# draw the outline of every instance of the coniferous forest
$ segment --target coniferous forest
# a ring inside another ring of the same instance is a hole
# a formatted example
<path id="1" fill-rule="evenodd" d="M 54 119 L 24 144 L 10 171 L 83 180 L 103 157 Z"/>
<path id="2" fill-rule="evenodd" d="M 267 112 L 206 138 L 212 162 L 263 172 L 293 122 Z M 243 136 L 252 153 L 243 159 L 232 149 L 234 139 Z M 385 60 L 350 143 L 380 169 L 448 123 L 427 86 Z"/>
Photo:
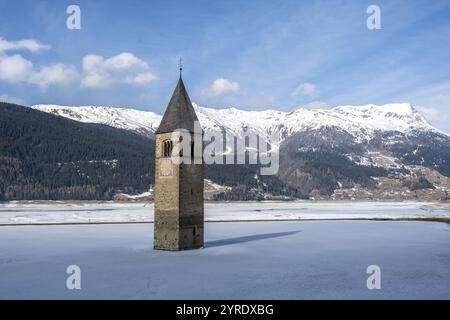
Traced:
<path id="1" fill-rule="evenodd" d="M 109 200 L 117 192 L 135 193 L 148 190 L 153 179 L 154 163 L 154 141 L 126 131 L 102 125 L 81 123 L 14 104 L 0 103 L 0 201 L 25 199 L 62 200 L 70 199 L 89 200 Z"/>
<path id="2" fill-rule="evenodd" d="M 154 140 L 133 133 L 129 131 L 114 128 L 104 125 L 82 123 L 14 104 L 0 103 L 0 201 L 21 200 L 111 200 L 116 193 L 123 192 L 129 194 L 136 194 L 148 191 L 154 180 Z M 236 191 L 218 196 L 222 200 L 258 200 L 262 195 L 250 192 L 256 188 L 276 195 L 301 196 L 299 192 L 286 186 L 275 176 L 263 176 L 255 177 L 259 171 L 259 167 L 242 165 L 226 166 L 213 165 L 205 167 L 205 177 L 217 183 L 234 187 Z"/>
<path id="3" fill-rule="evenodd" d="M 117 193 L 138 194 L 148 191 L 154 180 L 154 156 L 155 140 L 129 131 L 98 124 L 83 123 L 15 104 L 0 103 L 0 201 L 21 200 L 111 200 Z M 386 177 L 394 175 L 388 169 L 370 165 L 362 165 L 352 162 L 345 156 L 347 149 L 332 148 L 324 146 L 305 151 L 297 144 L 308 141 L 307 137 L 291 139 L 281 154 L 279 175 L 261 176 L 259 165 L 205 165 L 205 177 L 218 184 L 233 187 L 229 190 L 215 195 L 213 199 L 237 201 L 272 199 L 290 199 L 307 198 L 311 196 L 330 196 L 338 187 L 351 188 L 357 185 L 372 191 L 378 188 L 373 177 Z M 448 174 L 448 148 L 424 143 L 427 153 L 421 156 L 422 164 L 436 169 L 443 174 Z M 400 187 L 411 191 L 434 188 L 424 176 L 401 178 Z M 392 152 L 399 153 L 406 163 L 416 164 L 415 160 L 408 161 L 411 154 L 418 153 L 416 144 L 407 141 L 402 143 L 402 148 L 394 146 Z"/>

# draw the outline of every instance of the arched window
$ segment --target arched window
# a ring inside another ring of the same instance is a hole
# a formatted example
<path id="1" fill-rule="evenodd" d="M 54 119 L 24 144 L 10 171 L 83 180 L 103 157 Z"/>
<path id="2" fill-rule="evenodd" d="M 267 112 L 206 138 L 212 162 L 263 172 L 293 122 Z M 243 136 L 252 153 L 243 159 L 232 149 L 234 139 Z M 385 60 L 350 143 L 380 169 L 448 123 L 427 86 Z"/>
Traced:
<path id="1" fill-rule="evenodd" d="M 162 156 L 165 157 L 171 157 L 172 153 L 172 149 L 173 145 L 171 140 L 165 140 L 164 142 L 163 140 L 162 151 Z"/>

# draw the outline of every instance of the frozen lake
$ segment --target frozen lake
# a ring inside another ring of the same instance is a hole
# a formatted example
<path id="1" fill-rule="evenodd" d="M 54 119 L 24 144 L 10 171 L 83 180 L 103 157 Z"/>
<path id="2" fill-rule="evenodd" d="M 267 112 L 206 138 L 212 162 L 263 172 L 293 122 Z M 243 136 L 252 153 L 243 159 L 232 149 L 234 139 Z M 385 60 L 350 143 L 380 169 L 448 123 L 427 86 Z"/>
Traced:
<path id="1" fill-rule="evenodd" d="M 323 202 L 300 201 L 296 202 L 247 202 L 205 203 L 205 220 L 210 222 L 217 221 L 255 221 L 278 220 L 313 220 L 336 219 L 422 219 L 445 218 L 450 219 L 450 209 L 430 209 L 430 204 L 417 202 Z M 53 202 L 55 203 L 43 204 L 0 203 L 0 225 L 23 224 L 85 223 L 134 222 L 153 222 L 153 204 L 133 203 L 115 203 L 111 202 L 97 203 L 73 203 Z"/>
<path id="2" fill-rule="evenodd" d="M 89 299 L 315 299 L 391 299 L 395 298 L 416 299 L 450 299 L 450 224 L 435 222 L 398 221 L 274 221 L 270 222 L 210 222 L 205 225 L 206 247 L 200 250 L 177 252 L 152 251 L 153 224 L 133 224 L 26 226 L 0 226 L 0 299 L 32 298 Z M 70 265 L 78 265 L 81 269 L 81 290 L 67 290 L 65 269 Z M 370 265 L 378 265 L 381 269 L 381 290 L 368 290 L 366 268 Z"/>

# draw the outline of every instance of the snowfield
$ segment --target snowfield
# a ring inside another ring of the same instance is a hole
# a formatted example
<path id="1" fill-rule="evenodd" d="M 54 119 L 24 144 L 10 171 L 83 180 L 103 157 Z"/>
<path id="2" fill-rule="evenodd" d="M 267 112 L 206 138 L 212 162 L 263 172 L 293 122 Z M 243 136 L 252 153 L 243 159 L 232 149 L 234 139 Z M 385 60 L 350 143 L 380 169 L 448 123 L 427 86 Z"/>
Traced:
<path id="1" fill-rule="evenodd" d="M 370 140 L 375 132 L 395 130 L 406 134 L 415 130 L 436 132 L 444 134 L 429 124 L 423 116 L 411 105 L 407 103 L 396 103 L 381 105 L 370 104 L 361 106 L 340 106 L 330 109 L 321 109 L 313 110 L 300 107 L 291 112 L 284 112 L 275 110 L 253 111 L 246 111 L 231 107 L 223 109 L 208 108 L 192 103 L 204 131 L 208 133 L 221 133 L 224 129 L 228 135 L 239 137 L 243 136 L 243 129 L 247 129 L 272 143 L 277 144 L 296 133 L 327 127 L 335 127 L 340 128 L 353 136 L 358 141 Z M 33 109 L 65 117 L 73 120 L 90 123 L 100 123 L 150 136 L 156 131 L 162 116 L 153 112 L 143 111 L 127 108 L 116 108 L 100 106 L 71 106 L 49 105 L 33 105 Z"/>
<path id="2" fill-rule="evenodd" d="M 0 299 L 278 299 L 450 299 L 450 225 L 445 223 L 408 221 L 279 221 L 275 222 L 249 222 L 205 223 L 205 249 L 180 252 L 153 251 L 153 224 L 18 226 L 0 227 Z M 81 269 L 81 290 L 68 290 L 66 286 L 68 265 L 78 265 Z M 368 290 L 366 284 L 369 275 L 365 272 L 371 264 L 381 268 L 381 290 Z"/>
<path id="3" fill-rule="evenodd" d="M 432 209 L 429 203 L 411 202 L 323 202 L 298 201 L 294 202 L 235 202 L 209 203 L 205 204 L 205 220 L 209 222 L 232 221 L 263 221 L 286 220 L 325 220 L 348 219 L 371 219 L 404 220 L 415 219 L 419 220 L 450 219 L 450 210 L 444 208 Z M 153 222 L 153 213 L 154 207 L 152 203 L 117 203 L 111 202 L 95 203 L 87 202 L 71 203 L 57 202 L 45 204 L 27 204 L 11 202 L 0 204 L 0 225 L 34 224 L 97 223 Z"/>

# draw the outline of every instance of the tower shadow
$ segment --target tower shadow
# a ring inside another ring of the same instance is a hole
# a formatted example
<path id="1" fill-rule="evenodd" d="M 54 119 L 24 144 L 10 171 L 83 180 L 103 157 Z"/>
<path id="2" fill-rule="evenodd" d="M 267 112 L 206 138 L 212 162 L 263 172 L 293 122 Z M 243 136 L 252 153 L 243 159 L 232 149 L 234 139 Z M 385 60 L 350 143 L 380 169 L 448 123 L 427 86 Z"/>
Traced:
<path id="1" fill-rule="evenodd" d="M 232 238 L 210 241 L 206 242 L 205 244 L 205 248 L 207 248 L 223 246 L 236 244 L 267 239 L 274 238 L 282 237 L 292 235 L 300 232 L 298 229 L 297 231 L 293 231 L 274 233 L 258 234 L 246 236 Z"/>

